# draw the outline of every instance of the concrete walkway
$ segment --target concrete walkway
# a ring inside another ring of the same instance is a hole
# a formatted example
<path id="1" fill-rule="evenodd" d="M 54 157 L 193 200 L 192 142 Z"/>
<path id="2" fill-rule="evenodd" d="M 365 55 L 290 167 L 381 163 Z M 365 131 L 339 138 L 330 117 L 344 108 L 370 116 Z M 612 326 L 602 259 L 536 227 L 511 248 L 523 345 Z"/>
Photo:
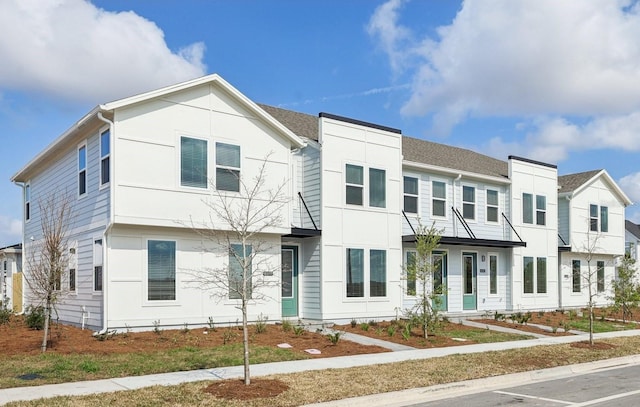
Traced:
<path id="1" fill-rule="evenodd" d="M 585 335 L 546 337 L 534 339 L 506 342 L 465 345 L 452 347 L 423 349 L 415 349 L 383 353 L 281 362 L 251 365 L 252 377 L 300 372 L 304 371 L 355 367 L 420 359 L 425 359 L 465 353 L 475 353 L 531 347 L 531 346 L 561 344 L 585 340 Z M 12 401 L 28 400 L 65 395 L 70 396 L 92 394 L 135 389 L 157 385 L 176 385 L 182 383 L 209 380 L 239 378 L 243 377 L 243 366 L 220 368 L 129 377 L 28 387 L 0 389 L 0 405 Z M 640 335 L 640 330 L 623 331 L 594 334 L 594 338 L 599 339 Z M 350 340 L 365 341 L 361 336 L 351 334 Z"/>

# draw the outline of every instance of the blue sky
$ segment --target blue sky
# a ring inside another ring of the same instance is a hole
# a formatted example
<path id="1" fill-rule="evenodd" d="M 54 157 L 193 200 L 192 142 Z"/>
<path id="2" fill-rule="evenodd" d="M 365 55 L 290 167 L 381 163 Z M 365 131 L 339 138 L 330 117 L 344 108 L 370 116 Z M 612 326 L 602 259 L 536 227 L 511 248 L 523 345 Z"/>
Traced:
<path id="1" fill-rule="evenodd" d="M 390 1 L 295 0 L 269 1 L 139 0 L 7 0 L 0 3 L 0 138 L 3 147 L 0 160 L 0 247 L 20 241 L 21 190 L 8 181 L 12 175 L 95 105 L 210 73 L 218 73 L 252 100 L 314 115 L 322 111 L 402 129 L 403 134 L 472 149 L 504 160 L 511 154 L 557 164 L 560 174 L 605 168 L 635 203 L 640 200 L 640 7 L 636 2 L 619 0 L 562 0 Z M 627 209 L 627 218 L 640 222 L 640 212 L 635 205 Z"/>

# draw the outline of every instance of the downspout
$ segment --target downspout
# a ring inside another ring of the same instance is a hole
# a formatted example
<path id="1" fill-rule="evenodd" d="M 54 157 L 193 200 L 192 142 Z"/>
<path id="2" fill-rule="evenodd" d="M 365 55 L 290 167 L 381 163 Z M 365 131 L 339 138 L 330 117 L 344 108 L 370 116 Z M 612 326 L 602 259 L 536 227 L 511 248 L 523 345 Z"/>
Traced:
<path id="1" fill-rule="evenodd" d="M 25 292 L 24 271 L 26 270 L 25 266 L 26 252 L 27 252 L 24 238 L 25 236 L 25 206 L 25 183 L 21 182 L 13 181 L 14 185 L 21 187 L 22 191 L 22 209 L 23 213 L 22 220 L 22 227 L 21 240 L 22 248 L 21 263 L 22 287 L 23 285 L 21 302 L 22 306 L 22 310 L 19 314 L 24 314 L 25 308 Z M 12 307 L 15 300 L 12 292 Z"/>
<path id="2" fill-rule="evenodd" d="M 462 174 L 458 174 L 458 176 L 454 179 L 453 183 L 452 194 L 452 198 L 453 208 L 457 209 L 456 202 L 456 182 L 459 182 L 462 176 Z M 456 237 L 458 236 L 457 224 L 455 220 L 457 218 L 455 218 L 452 213 L 453 232 Z"/>
<path id="3" fill-rule="evenodd" d="M 102 289 L 103 301 L 103 328 L 98 332 L 93 335 L 98 335 L 105 334 L 108 330 L 108 294 L 109 284 L 107 284 L 107 277 L 109 266 L 108 247 L 110 247 L 109 234 L 114 222 L 114 172 L 114 124 L 113 122 L 102 115 L 102 111 L 98 111 L 97 118 L 109 125 L 109 184 L 109 220 L 103 235 L 102 257 L 103 261 L 102 267 L 103 285 Z"/>

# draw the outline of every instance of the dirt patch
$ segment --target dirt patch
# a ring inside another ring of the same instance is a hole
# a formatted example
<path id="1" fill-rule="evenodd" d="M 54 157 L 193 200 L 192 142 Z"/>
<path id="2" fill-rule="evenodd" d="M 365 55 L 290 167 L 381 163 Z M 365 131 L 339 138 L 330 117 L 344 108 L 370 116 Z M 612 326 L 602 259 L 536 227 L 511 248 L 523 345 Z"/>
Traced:
<path id="1" fill-rule="evenodd" d="M 587 341 L 582 341 L 580 342 L 571 343 L 570 345 L 571 347 L 584 349 L 601 350 L 606 350 L 615 348 L 616 346 L 611 344 L 598 341 L 591 344 Z"/>
<path id="2" fill-rule="evenodd" d="M 158 352 L 186 347 L 204 348 L 221 346 L 225 343 L 240 343 L 242 339 L 242 331 L 239 327 L 208 329 L 203 328 L 174 330 L 162 330 L 158 332 L 128 332 L 107 336 L 101 341 L 94 337 L 92 331 L 60 324 L 53 324 L 50 332 L 47 352 L 62 354 L 120 354 L 146 352 Z M 385 352 L 390 351 L 383 347 L 363 345 L 341 339 L 337 344 L 333 345 L 325 335 L 306 331 L 298 336 L 291 330 L 285 331 L 281 325 L 268 325 L 265 332 L 257 333 L 254 326 L 250 327 L 250 345 L 275 346 L 285 343 L 289 344 L 293 352 L 316 358 Z M 21 317 L 13 317 L 8 325 L 0 325 L 0 355 L 39 354 L 44 332 L 27 328 Z M 321 353 L 316 355 L 308 354 L 306 349 L 318 349 Z"/>
<path id="3" fill-rule="evenodd" d="M 203 391 L 217 397 L 230 400 L 248 400 L 260 398 L 267 398 L 274 397 L 288 390 L 289 386 L 280 380 L 272 379 L 252 379 L 249 385 L 245 385 L 243 380 L 227 380 L 213 383 L 205 388 Z"/>
<path id="4" fill-rule="evenodd" d="M 540 334 L 550 336 L 567 336 L 574 335 L 561 329 L 555 332 L 542 329 L 538 327 L 525 324 L 518 324 L 510 322 L 493 320 L 494 319 L 481 319 L 472 321 L 484 324 L 499 326 L 518 330 L 519 331 Z"/>

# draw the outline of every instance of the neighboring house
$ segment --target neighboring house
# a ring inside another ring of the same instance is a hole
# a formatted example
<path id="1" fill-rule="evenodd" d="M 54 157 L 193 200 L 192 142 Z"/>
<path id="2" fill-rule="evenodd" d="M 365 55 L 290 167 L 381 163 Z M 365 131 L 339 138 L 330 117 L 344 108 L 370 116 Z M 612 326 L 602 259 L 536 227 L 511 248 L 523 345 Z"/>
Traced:
<path id="1" fill-rule="evenodd" d="M 561 202 L 556 166 L 514 156 L 503 162 L 471 151 L 403 136 L 400 130 L 325 113 L 312 116 L 252 102 L 216 74 L 96 107 L 15 175 L 12 180 L 24 187 L 25 241 L 40 239 L 37 202 L 52 191 L 69 191 L 74 205 L 68 278 L 72 292 L 59 307 L 61 320 L 98 329 L 151 328 L 155 320 L 166 326 L 205 323 L 210 316 L 218 323 L 235 323 L 240 316 L 236 298 L 214 302 L 209 294 L 189 286 L 187 269 L 229 266 L 228 252 L 212 246 L 203 251 L 200 236 L 183 223 L 208 217 L 202 198 L 216 197 L 209 180 L 223 193 L 241 197 L 221 176 L 232 171 L 250 180 L 269 151 L 267 185 L 275 186 L 285 178 L 290 201 L 282 213 L 283 223 L 270 229 L 263 237 L 280 250 L 263 254 L 267 260 L 282 267 L 281 276 L 262 276 L 280 282 L 280 288 L 267 290 L 270 301 L 249 308 L 251 320 L 262 314 L 273 320 L 300 318 L 315 320 L 379 319 L 395 317 L 416 301 L 415 282 L 403 278 L 403 265 L 415 255 L 415 229 L 419 222 L 442 230 L 442 242 L 436 254 L 442 261 L 436 280 L 443 283 L 443 310 L 452 314 L 518 310 L 554 309 L 564 305 L 566 280 L 559 270 L 559 250 L 574 250 L 579 259 L 580 228 L 566 235 L 567 244 L 558 244 Z M 607 261 L 624 250 L 621 222 L 628 199 L 606 174 L 570 191 L 575 204 L 596 194 L 595 205 L 608 207 Z M 574 295 L 572 306 L 582 305 Z M 220 234 L 229 228 L 220 223 Z M 192 160 L 195 151 L 202 159 Z"/>
<path id="2" fill-rule="evenodd" d="M 636 262 L 636 267 L 638 267 L 640 238 L 640 225 L 639 225 L 628 220 L 625 220 L 625 254 L 633 258 Z"/>
<path id="3" fill-rule="evenodd" d="M 590 278 L 597 305 L 604 305 L 611 294 L 611 282 L 616 275 L 617 258 L 624 255 L 625 245 L 625 207 L 632 203 L 604 169 L 579 173 L 558 177 L 559 190 L 558 194 L 559 212 L 559 239 L 562 246 L 560 254 L 561 279 L 560 302 L 563 306 L 572 307 L 584 305 L 588 299 L 588 287 Z"/>
<path id="4" fill-rule="evenodd" d="M 0 248 L 0 299 L 2 306 L 7 308 L 12 309 L 16 312 L 22 312 L 22 280 L 21 276 L 22 268 L 22 244 L 17 244 Z"/>

